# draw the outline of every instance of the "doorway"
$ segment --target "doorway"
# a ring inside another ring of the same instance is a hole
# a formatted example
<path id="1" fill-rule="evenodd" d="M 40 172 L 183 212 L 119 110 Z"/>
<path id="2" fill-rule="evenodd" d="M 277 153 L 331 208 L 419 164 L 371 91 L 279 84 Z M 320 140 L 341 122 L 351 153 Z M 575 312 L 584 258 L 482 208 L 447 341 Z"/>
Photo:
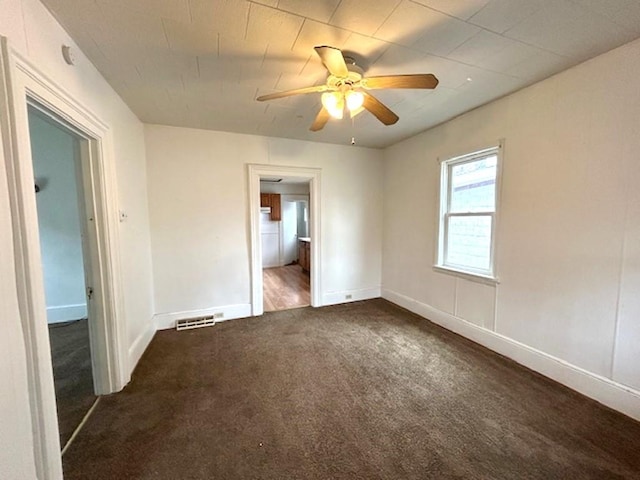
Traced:
<path id="1" fill-rule="evenodd" d="M 260 231 L 262 252 L 263 300 L 264 311 L 274 311 L 309 306 L 311 302 L 310 287 L 311 266 L 309 253 L 311 242 L 309 223 L 310 214 L 309 203 L 310 182 L 307 178 L 285 177 L 260 177 Z"/>
<path id="2" fill-rule="evenodd" d="M 309 284 L 309 299 L 303 303 L 315 307 L 321 305 L 321 274 L 322 270 L 321 255 L 322 248 L 321 225 L 321 170 L 317 168 L 296 167 L 248 164 L 251 249 L 251 294 L 252 316 L 262 315 L 265 310 L 265 284 L 270 281 L 265 275 L 266 271 L 263 267 L 268 267 L 267 258 L 263 256 L 263 249 L 270 248 L 274 258 L 274 246 L 268 247 L 267 242 L 275 243 L 278 247 L 277 255 L 280 263 L 284 263 L 285 258 L 291 258 L 290 244 L 307 247 L 302 254 L 298 249 L 295 262 L 290 265 L 291 269 L 301 270 L 303 261 L 307 261 L 307 271 L 303 273 Z M 295 242 L 290 242 L 291 238 L 287 239 L 287 248 L 285 254 L 285 242 L 278 240 L 274 242 L 273 238 L 262 238 L 266 228 L 261 228 L 266 216 L 270 222 L 277 222 L 277 228 L 271 227 L 273 234 L 276 230 L 284 240 L 283 224 L 281 219 L 283 200 L 285 211 L 293 209 L 292 203 L 296 204 L 296 213 L 298 201 L 305 202 L 306 210 L 307 237 L 300 237 L 297 226 L 286 226 L 287 232 L 291 232 L 295 228 Z M 305 191 L 298 197 L 295 191 L 284 189 L 287 184 L 305 186 Z M 277 208 L 274 209 L 270 198 L 265 197 L 273 193 L 277 195 L 273 197 Z M 268 183 L 284 185 L 280 187 L 265 187 Z M 279 194 L 275 192 L 274 188 L 282 188 Z M 282 305 L 280 308 L 291 308 Z M 276 266 L 287 267 L 285 264 Z"/>
<path id="3" fill-rule="evenodd" d="M 33 103 L 28 105 L 28 119 L 36 198 L 39 238 L 44 284 L 48 328 L 53 371 L 60 442 L 63 452 L 78 427 L 98 398 L 95 394 L 90 334 L 93 320 L 89 314 L 87 280 L 91 278 L 84 213 L 85 195 L 82 185 L 82 146 L 83 138 L 56 116 Z"/>

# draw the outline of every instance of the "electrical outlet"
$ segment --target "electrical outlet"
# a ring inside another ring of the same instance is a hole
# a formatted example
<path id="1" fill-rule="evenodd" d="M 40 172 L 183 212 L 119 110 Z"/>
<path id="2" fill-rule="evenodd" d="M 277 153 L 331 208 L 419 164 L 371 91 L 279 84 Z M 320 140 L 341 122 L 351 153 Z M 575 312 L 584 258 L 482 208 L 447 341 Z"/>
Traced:
<path id="1" fill-rule="evenodd" d="M 222 312 L 217 312 L 219 313 L 214 313 L 213 318 L 215 319 L 219 319 L 224 318 L 224 313 Z"/>
<path id="2" fill-rule="evenodd" d="M 348 300 L 352 299 L 352 294 L 347 294 L 346 296 L 345 294 L 345 299 Z"/>

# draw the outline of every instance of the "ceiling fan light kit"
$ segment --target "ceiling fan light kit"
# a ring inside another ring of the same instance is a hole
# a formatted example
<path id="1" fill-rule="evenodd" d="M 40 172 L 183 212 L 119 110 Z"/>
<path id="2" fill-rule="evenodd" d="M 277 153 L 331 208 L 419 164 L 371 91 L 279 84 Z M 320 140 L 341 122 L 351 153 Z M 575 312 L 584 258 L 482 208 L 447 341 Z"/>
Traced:
<path id="1" fill-rule="evenodd" d="M 363 111 L 364 95 L 362 92 L 352 90 L 348 90 L 345 92 L 338 91 L 330 92 L 324 92 L 321 97 L 321 101 L 323 106 L 333 118 L 342 119 L 344 115 L 344 108 L 346 106 L 350 113 L 351 118 Z"/>
<path id="2" fill-rule="evenodd" d="M 323 106 L 329 113 L 332 117 L 338 119 L 342 119 L 343 115 L 345 100 L 343 95 L 339 92 L 324 92 L 321 97 L 321 101 Z"/>
<path id="3" fill-rule="evenodd" d="M 356 91 L 351 90 L 346 93 L 346 99 L 347 107 L 352 113 L 357 110 L 363 105 L 364 101 L 364 95 L 362 92 Z"/>
<path id="4" fill-rule="evenodd" d="M 400 118 L 367 90 L 395 88 L 393 89 L 433 89 L 438 85 L 438 80 L 433 74 L 419 74 L 380 76 L 364 78 L 362 70 L 348 57 L 348 64 L 340 49 L 328 46 L 319 46 L 314 48 L 329 73 L 326 84 L 264 95 L 257 98 L 258 101 L 271 100 L 299 94 L 316 93 L 322 92 L 321 101 L 322 107 L 311 127 L 310 131 L 318 131 L 322 129 L 330 118 L 343 119 L 345 106 L 349 111 L 351 119 L 366 109 L 385 125 L 391 125 L 396 123 Z"/>

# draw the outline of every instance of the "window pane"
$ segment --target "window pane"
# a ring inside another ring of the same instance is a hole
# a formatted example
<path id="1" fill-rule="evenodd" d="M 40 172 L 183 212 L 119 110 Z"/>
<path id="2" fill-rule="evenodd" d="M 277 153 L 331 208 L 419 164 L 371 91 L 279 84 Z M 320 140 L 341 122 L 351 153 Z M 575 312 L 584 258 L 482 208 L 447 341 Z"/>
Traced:
<path id="1" fill-rule="evenodd" d="M 451 166 L 450 170 L 451 180 L 451 201 L 450 212 L 458 213 L 463 212 L 495 211 L 495 186 L 497 163 L 497 155 L 492 155 L 487 157 L 474 161 Z"/>
<path id="2" fill-rule="evenodd" d="M 445 260 L 445 265 L 460 266 L 489 271 L 490 269 L 490 263 L 492 216 L 451 216 L 448 220 L 447 256 Z"/>

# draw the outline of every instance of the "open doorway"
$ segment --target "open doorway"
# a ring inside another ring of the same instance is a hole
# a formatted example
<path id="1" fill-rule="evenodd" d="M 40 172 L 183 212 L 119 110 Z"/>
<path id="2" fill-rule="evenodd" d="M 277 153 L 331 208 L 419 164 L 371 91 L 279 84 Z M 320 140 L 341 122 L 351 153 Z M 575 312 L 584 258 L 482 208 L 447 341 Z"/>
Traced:
<path id="1" fill-rule="evenodd" d="M 316 168 L 270 165 L 248 164 L 248 168 L 251 266 L 251 298 L 252 316 L 262 315 L 265 309 L 264 295 L 266 279 L 262 268 L 272 266 L 266 254 L 263 258 L 263 250 L 268 248 L 268 241 L 278 245 L 277 256 L 272 246 L 273 257 L 283 264 L 277 266 L 284 266 L 285 257 L 292 261 L 289 253 L 285 253 L 285 242 L 271 238 L 262 238 L 265 229 L 260 227 L 266 215 L 271 222 L 277 222 L 270 227 L 284 240 L 283 225 L 281 219 L 277 220 L 282 214 L 283 197 L 285 202 L 285 209 L 294 209 L 289 203 L 294 203 L 296 213 L 299 201 L 305 202 L 307 231 L 298 233 L 298 225 L 287 230 L 295 228 L 295 235 L 293 245 L 297 245 L 296 262 L 292 264 L 300 271 L 304 261 L 307 265 L 304 282 L 308 277 L 309 287 L 309 301 L 304 303 L 316 307 L 322 304 L 321 283 L 322 264 L 321 259 L 322 244 L 321 227 L 321 170 Z M 292 190 L 277 192 L 276 189 L 299 188 L 304 186 L 302 194 Z M 306 244 L 306 248 L 301 255 L 299 248 Z M 283 185 L 267 187 L 269 183 Z M 288 184 L 297 185 L 297 187 L 284 187 Z M 306 233 L 307 237 L 300 238 L 301 233 Z M 290 241 L 293 233 L 286 236 Z M 273 180 L 268 183 L 263 180 Z"/>
<path id="2" fill-rule="evenodd" d="M 97 399 L 94 387 L 90 332 L 92 320 L 87 303 L 90 292 L 86 281 L 90 278 L 83 210 L 85 202 L 81 170 L 82 152 L 81 145 L 84 140 L 61 120 L 31 103 L 28 107 L 28 120 L 36 197 L 39 237 L 45 293 L 47 317 L 54 381 L 60 441 L 63 450 Z"/>
<path id="3" fill-rule="evenodd" d="M 307 178 L 287 177 L 260 177 L 260 231 L 262 251 L 263 285 L 263 311 L 272 311 L 309 306 L 311 302 L 310 287 L 311 264 L 310 257 L 311 238 L 309 233 L 310 203 L 309 199 L 310 183 Z"/>

